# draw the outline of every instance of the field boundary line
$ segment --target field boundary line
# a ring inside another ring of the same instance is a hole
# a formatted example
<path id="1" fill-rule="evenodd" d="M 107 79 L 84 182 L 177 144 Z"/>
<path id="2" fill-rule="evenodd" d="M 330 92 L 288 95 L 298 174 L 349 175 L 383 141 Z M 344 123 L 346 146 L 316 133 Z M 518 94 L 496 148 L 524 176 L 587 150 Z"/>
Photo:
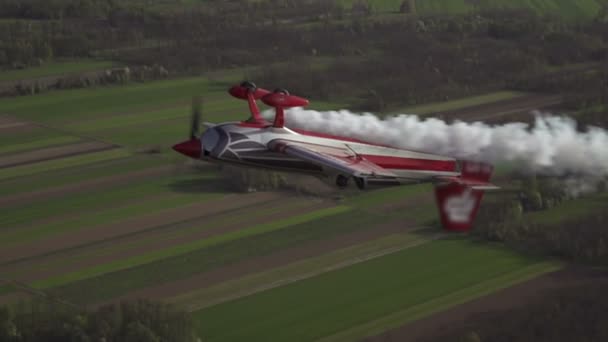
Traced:
<path id="1" fill-rule="evenodd" d="M 382 317 L 342 331 L 317 339 L 318 342 L 341 341 L 350 341 L 373 336 L 404 325 L 410 323 L 438 312 L 444 311 L 473 300 L 479 298 L 489 295 L 498 291 L 538 277 L 544 274 L 556 271 L 562 268 L 564 264 L 554 261 L 546 261 L 536 263 L 514 271 L 501 274 L 487 280 L 416 305 L 396 312 L 390 313 Z"/>
<path id="2" fill-rule="evenodd" d="M 446 233 L 438 233 L 430 237 L 421 237 L 401 246 L 392 247 L 351 258 L 351 259 L 338 262 L 315 271 L 309 272 L 299 275 L 277 280 L 273 282 L 259 286 L 227 296 L 219 298 L 203 304 L 187 306 L 186 310 L 190 312 L 201 310 L 221 303 L 255 294 L 256 293 L 291 284 L 303 280 L 307 279 L 344 268 L 391 254 L 410 248 L 418 246 L 431 241 L 446 237 Z M 306 261 L 307 260 L 303 260 L 278 268 L 283 269 Z M 411 233 L 430 228 L 429 227 L 418 227 L 407 233 Z M 237 279 L 233 282 L 237 282 L 242 279 Z M 343 248 L 345 249 L 355 247 L 355 246 Z M 171 298 L 176 299 L 180 296 Z M 265 272 L 273 271 L 271 269 Z M 317 257 L 322 258 L 323 256 Z"/>

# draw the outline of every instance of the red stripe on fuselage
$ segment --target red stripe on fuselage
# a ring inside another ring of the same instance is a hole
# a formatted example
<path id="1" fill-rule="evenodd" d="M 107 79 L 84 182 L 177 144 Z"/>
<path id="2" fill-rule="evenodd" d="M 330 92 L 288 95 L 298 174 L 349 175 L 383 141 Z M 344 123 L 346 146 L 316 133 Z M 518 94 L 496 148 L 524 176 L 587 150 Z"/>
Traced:
<path id="1" fill-rule="evenodd" d="M 363 158 L 383 168 L 387 169 L 410 170 L 446 171 L 448 172 L 452 172 L 456 171 L 456 162 L 452 160 L 442 160 L 420 159 L 373 155 L 359 155 Z"/>

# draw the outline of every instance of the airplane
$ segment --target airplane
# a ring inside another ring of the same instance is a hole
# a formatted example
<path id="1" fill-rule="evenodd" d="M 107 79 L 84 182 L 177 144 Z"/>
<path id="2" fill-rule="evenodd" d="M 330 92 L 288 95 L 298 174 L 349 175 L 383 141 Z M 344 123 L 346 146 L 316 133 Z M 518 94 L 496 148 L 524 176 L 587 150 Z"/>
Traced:
<path id="1" fill-rule="evenodd" d="M 202 123 L 206 128 L 203 134 L 199 134 L 200 104 L 194 104 L 189 140 L 173 145 L 174 150 L 189 157 L 214 163 L 235 164 L 248 167 L 313 175 L 325 180 L 329 180 L 339 188 L 346 188 L 351 181 L 362 191 L 372 187 L 391 186 L 430 182 L 435 185 L 435 196 L 442 225 L 446 231 L 466 232 L 470 230 L 485 191 L 499 188 L 489 182 L 494 166 L 479 162 L 458 160 L 450 157 L 396 148 L 351 138 L 285 127 L 285 108 L 302 107 L 309 105 L 308 99 L 292 95 L 285 89 L 266 90 L 258 87 L 252 82 L 246 81 L 231 87 L 228 91 L 233 97 L 247 101 L 251 115 L 246 121 L 218 123 Z M 257 104 L 258 99 L 276 110 L 273 122 L 263 119 Z"/>

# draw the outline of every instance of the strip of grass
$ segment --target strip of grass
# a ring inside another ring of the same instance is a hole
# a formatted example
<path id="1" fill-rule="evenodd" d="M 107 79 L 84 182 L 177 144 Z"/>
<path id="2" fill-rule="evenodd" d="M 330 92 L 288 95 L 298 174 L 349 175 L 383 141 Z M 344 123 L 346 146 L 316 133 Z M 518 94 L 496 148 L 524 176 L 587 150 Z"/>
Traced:
<path id="1" fill-rule="evenodd" d="M 384 189 L 373 190 L 369 192 L 360 194 L 347 199 L 347 203 L 353 205 L 367 207 L 385 204 L 389 202 L 403 200 L 416 195 L 424 194 L 428 192 L 432 192 L 434 188 L 429 184 L 417 184 L 417 185 L 389 187 Z"/>
<path id="2" fill-rule="evenodd" d="M 58 145 L 60 145 L 77 142 L 77 141 L 82 140 L 78 137 L 74 136 L 58 136 L 40 139 L 35 140 L 31 141 L 18 143 L 14 144 L 8 144 L 0 146 L 0 154 L 3 154 L 19 152 Z"/>
<path id="3" fill-rule="evenodd" d="M 352 341 L 379 334 L 430 315 L 487 295 L 497 291 L 535 278 L 543 274 L 559 270 L 563 266 L 554 262 L 540 262 L 501 275 L 434 299 L 429 301 L 397 312 L 389 315 L 321 339 L 319 341 L 327 342 L 332 341 Z"/>
<path id="4" fill-rule="evenodd" d="M 0 285 L 0 296 L 1 296 L 14 292 L 16 289 L 10 284 L 2 284 L 4 285 Z"/>
<path id="5" fill-rule="evenodd" d="M 311 340 L 330 335 L 396 312 L 472 286 L 484 280 L 513 272 L 536 262 L 502 248 L 460 240 L 439 240 L 312 278 L 198 311 L 194 315 L 200 336 L 210 341 L 247 340 Z"/>
<path id="6" fill-rule="evenodd" d="M 533 10 L 540 14 L 554 14 L 571 19 L 588 19 L 592 18 L 597 14 L 601 7 L 601 1 L 595 0 L 579 0 L 575 1 L 567 0 L 502 0 L 482 1 L 474 3 L 464 0 L 416 0 L 416 8 L 418 13 L 423 14 L 456 14 L 468 12 L 475 10 L 480 10 L 507 8 L 525 8 Z"/>
<path id="7" fill-rule="evenodd" d="M 95 118 L 98 114 L 111 113 L 126 113 L 144 110 L 156 109 L 160 106 L 179 103 L 189 103 L 194 95 L 205 94 L 213 89 L 213 83 L 204 78 L 198 77 L 197 78 L 177 79 L 137 84 L 90 89 L 83 89 L 60 91 L 32 96 L 0 99 L 0 111 L 37 121 L 49 123 L 61 123 L 88 118 Z"/>
<path id="8" fill-rule="evenodd" d="M 576 218 L 588 215 L 599 210 L 605 210 L 608 203 L 608 193 L 601 193 L 574 200 L 568 200 L 548 210 L 526 213 L 526 217 L 531 221 L 535 223 L 550 225 Z"/>
<path id="9" fill-rule="evenodd" d="M 252 234 L 237 239 L 209 245 L 189 253 L 159 260 L 153 262 L 87 279 L 74 282 L 46 290 L 51 293 L 76 303 L 87 304 L 106 300 L 142 288 L 161 284 L 190 277 L 194 275 L 203 273 L 240 261 L 277 252 L 291 247 L 300 246 L 308 242 L 334 238 L 357 231 L 372 229 L 385 222 L 382 216 L 354 210 L 332 215 L 276 230 L 259 234 Z M 43 282 L 33 285 L 44 286 L 48 285 Z M 249 232 L 251 228 L 243 230 Z"/>
<path id="10" fill-rule="evenodd" d="M 88 164 L 126 157 L 130 155 L 129 151 L 125 149 L 114 149 L 106 151 L 98 152 L 57 159 L 36 163 L 1 169 L 0 170 L 0 180 L 4 180 L 12 178 L 35 174 L 43 172 Z"/>
<path id="11" fill-rule="evenodd" d="M 49 76 L 57 76 L 67 74 L 79 73 L 89 71 L 104 69 L 113 67 L 113 63 L 109 61 L 83 60 L 77 60 L 79 61 L 59 62 L 50 62 L 37 67 L 31 67 L 20 70 L 3 71 L 0 75 L 0 81 L 12 81 L 37 78 Z"/>
<path id="12" fill-rule="evenodd" d="M 379 253 L 405 248 L 417 244 L 425 242 L 425 236 L 407 233 L 402 233 L 391 235 L 338 250 L 319 256 L 310 258 L 277 268 L 221 283 L 217 285 L 187 293 L 171 298 L 170 302 L 185 308 L 190 311 L 196 310 L 253 293 L 258 292 L 269 286 L 273 287 L 280 286 L 293 281 L 300 280 L 347 266 L 341 264 L 347 264 L 361 262 Z"/>
<path id="13" fill-rule="evenodd" d="M 108 273 L 122 270 L 189 253 L 201 249 L 239 239 L 270 232 L 317 219 L 327 216 L 334 215 L 349 210 L 349 208 L 344 206 L 337 206 L 308 213 L 269 223 L 257 225 L 249 228 L 209 238 L 171 247 L 122 260 L 118 260 L 105 264 L 79 271 L 51 278 L 36 282 L 31 285 L 37 288 L 46 288 L 55 287 L 80 280 L 90 278 Z"/>
<path id="14" fill-rule="evenodd" d="M 65 134 L 60 132 L 40 126 L 29 125 L 29 127 L 25 130 L 15 129 L 17 130 L 7 129 L 3 129 L 0 135 L 0 146 L 5 146 L 23 143 L 31 142 L 36 140 L 57 137 L 62 136 Z"/>
<path id="15" fill-rule="evenodd" d="M 0 180 L 0 188 L 2 188 L 2 195 L 9 195 L 34 191 L 71 184 L 87 180 L 106 177 L 157 166 L 168 163 L 165 159 L 158 156 L 135 155 L 124 158 L 120 158 L 104 161 L 88 165 L 79 165 L 67 168 L 45 171 L 43 178 L 36 174 L 7 180 Z"/>
<path id="16" fill-rule="evenodd" d="M 404 108 L 398 112 L 400 113 L 415 114 L 422 115 L 446 111 L 452 110 L 456 110 L 479 105 L 520 97 L 525 95 L 525 93 L 510 91 L 501 91 L 493 93 L 442 102 Z"/>

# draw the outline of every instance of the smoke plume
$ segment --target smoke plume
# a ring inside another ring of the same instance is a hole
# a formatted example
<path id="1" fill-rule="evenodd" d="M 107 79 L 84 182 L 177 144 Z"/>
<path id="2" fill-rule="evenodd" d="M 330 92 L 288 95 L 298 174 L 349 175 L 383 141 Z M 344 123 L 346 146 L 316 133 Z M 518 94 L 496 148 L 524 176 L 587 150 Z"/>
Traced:
<path id="1" fill-rule="evenodd" d="M 582 132 L 577 130 L 576 121 L 566 117 L 541 115 L 537 113 L 533 124 L 511 123 L 500 125 L 490 125 L 480 122 L 469 123 L 458 121 L 451 123 L 435 118 L 421 118 L 415 115 L 398 115 L 380 118 L 370 113 L 356 114 L 346 110 L 322 112 L 297 108 L 286 111 L 286 126 L 351 137 L 370 142 L 419 151 L 451 156 L 456 158 L 483 161 L 494 164 L 503 163 L 511 163 L 524 170 L 550 175 L 573 175 L 599 177 L 608 176 L 608 131 L 592 126 Z M 274 110 L 264 112 L 265 116 L 273 117 Z"/>

